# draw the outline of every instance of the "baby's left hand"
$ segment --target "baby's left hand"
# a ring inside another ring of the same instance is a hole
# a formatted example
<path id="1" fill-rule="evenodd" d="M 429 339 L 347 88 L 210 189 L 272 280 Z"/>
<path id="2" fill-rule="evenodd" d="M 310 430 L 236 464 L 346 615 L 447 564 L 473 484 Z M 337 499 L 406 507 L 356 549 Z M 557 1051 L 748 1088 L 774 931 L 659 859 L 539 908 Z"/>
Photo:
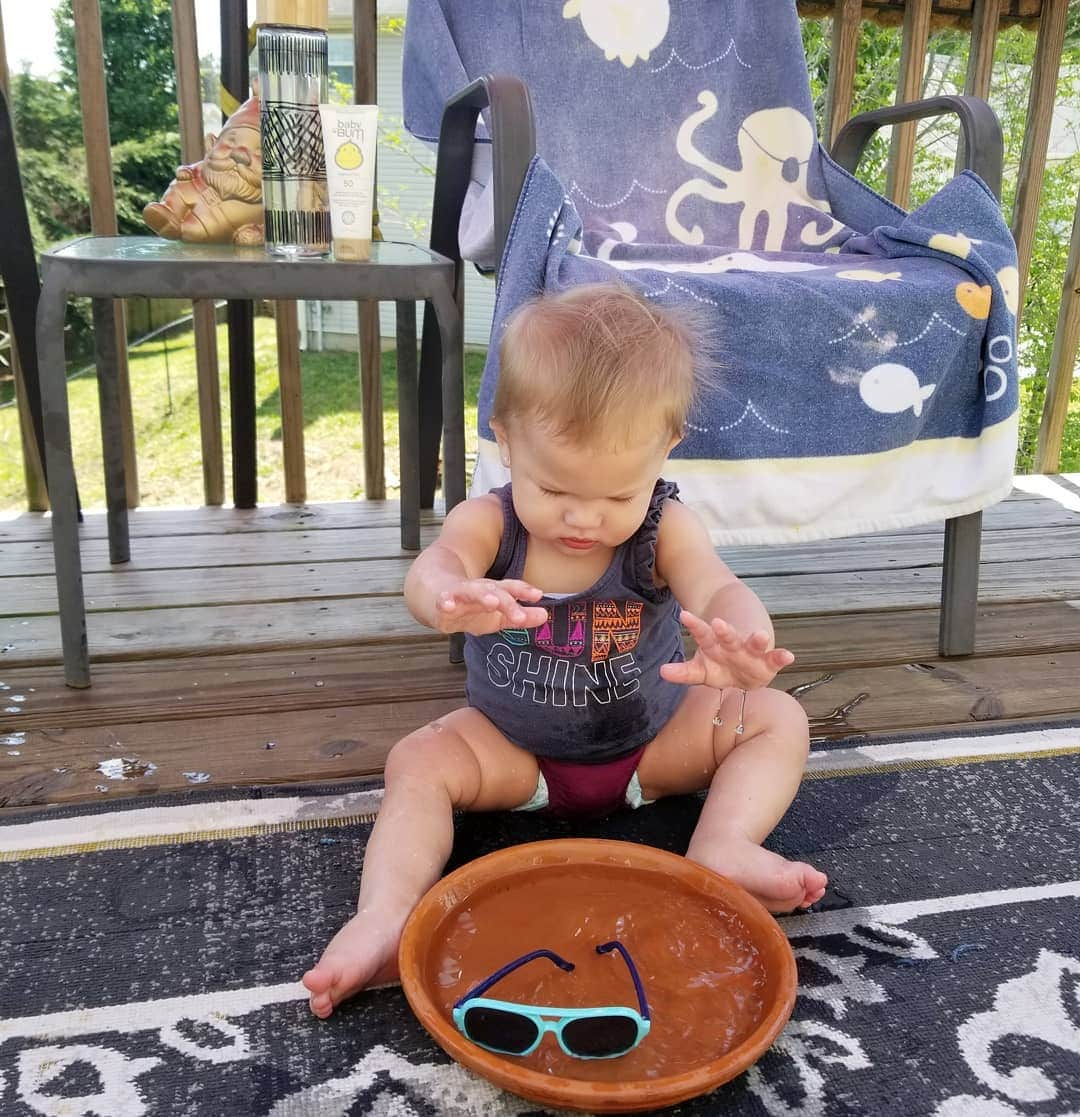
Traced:
<path id="1" fill-rule="evenodd" d="M 758 631 L 744 638 L 726 621 L 716 617 L 710 623 L 685 610 L 680 613 L 680 620 L 697 642 L 697 650 L 693 658 L 684 662 L 664 664 L 660 669 L 661 676 L 669 682 L 686 685 L 706 685 L 717 689 L 734 688 L 749 690 L 768 685 L 779 671 L 794 662 L 795 656 L 787 649 L 769 649 L 770 637 L 766 631 Z"/>

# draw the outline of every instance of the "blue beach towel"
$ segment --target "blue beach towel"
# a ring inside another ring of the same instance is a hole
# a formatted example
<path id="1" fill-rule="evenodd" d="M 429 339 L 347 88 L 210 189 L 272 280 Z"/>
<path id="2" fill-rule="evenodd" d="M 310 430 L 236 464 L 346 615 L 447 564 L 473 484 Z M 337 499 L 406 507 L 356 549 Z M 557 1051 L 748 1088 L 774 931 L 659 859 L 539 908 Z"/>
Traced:
<path id="1" fill-rule="evenodd" d="M 537 150 L 521 195 L 500 270 L 492 340 L 479 400 L 480 448 L 473 489 L 482 492 L 505 481 L 488 421 L 498 375 L 498 339 L 509 315 L 528 296 L 615 277 L 660 303 L 690 301 L 709 309 L 720 385 L 699 407 L 666 472 L 706 520 L 717 543 L 755 543 L 828 537 L 936 521 L 978 510 L 1005 496 L 1011 489 L 1017 430 L 1016 314 L 1019 297 L 1015 246 L 995 198 L 978 177 L 966 171 L 910 215 L 868 189 L 833 162 L 817 141 L 795 0 L 541 0 L 513 5 L 493 0 L 409 0 L 406 46 L 406 124 L 419 138 L 435 139 L 444 101 L 479 73 L 512 73 L 527 82 L 536 115 Z M 467 235 L 482 253 L 487 210 L 478 184 Z M 482 179 L 486 162 L 481 153 L 473 174 Z"/>

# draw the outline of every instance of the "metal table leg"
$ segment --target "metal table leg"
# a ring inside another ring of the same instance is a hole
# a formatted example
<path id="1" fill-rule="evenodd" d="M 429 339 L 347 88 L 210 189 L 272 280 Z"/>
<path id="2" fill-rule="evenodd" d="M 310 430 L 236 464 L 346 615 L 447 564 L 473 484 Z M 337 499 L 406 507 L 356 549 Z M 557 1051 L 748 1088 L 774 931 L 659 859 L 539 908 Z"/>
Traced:
<path id="1" fill-rule="evenodd" d="M 40 296 L 37 317 L 37 344 L 52 521 L 52 529 L 65 679 L 68 686 L 85 689 L 90 683 L 85 611 L 77 519 L 77 503 L 65 372 L 64 321 L 67 294 L 64 288 L 46 277 Z"/>
<path id="2" fill-rule="evenodd" d="M 111 299 L 92 299 L 104 467 L 110 561 L 115 564 L 130 561 L 130 549 L 119 388 L 119 376 L 114 305 Z"/>
<path id="3" fill-rule="evenodd" d="M 396 328 L 401 526 L 401 547 L 405 550 L 416 551 L 420 550 L 420 512 L 419 405 L 416 336 L 416 305 L 411 299 L 396 302 Z"/>

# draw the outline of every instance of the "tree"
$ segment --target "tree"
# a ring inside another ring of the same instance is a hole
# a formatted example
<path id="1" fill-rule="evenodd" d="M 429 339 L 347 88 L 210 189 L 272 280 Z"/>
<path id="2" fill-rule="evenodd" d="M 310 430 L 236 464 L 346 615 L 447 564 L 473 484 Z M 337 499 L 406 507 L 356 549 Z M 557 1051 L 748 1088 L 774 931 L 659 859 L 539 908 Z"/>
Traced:
<path id="1" fill-rule="evenodd" d="M 156 133 L 178 131 L 178 113 L 169 0 L 101 0 L 101 15 L 111 140 L 115 143 L 130 139 L 142 139 Z M 77 94 L 78 84 L 75 48 L 73 0 L 60 0 L 55 16 L 57 30 L 56 49 L 60 65 L 60 86 L 71 94 Z"/>
<path id="2" fill-rule="evenodd" d="M 59 155 L 82 145 L 81 121 L 78 106 L 70 92 L 60 87 L 51 80 L 33 76 L 28 67 L 13 76 L 11 86 L 11 105 L 13 126 L 20 148 L 54 152 Z"/>
<path id="3" fill-rule="evenodd" d="M 141 211 L 146 202 L 160 196 L 180 161 L 169 0 L 101 0 L 102 24 L 118 225 L 120 233 L 146 233 Z M 40 251 L 52 244 L 90 231 L 90 203 L 78 92 L 72 0 L 61 0 L 55 15 L 57 28 L 56 51 L 62 67 L 59 81 L 38 78 L 25 71 L 12 79 L 12 115 L 19 146 L 19 164 L 35 245 Z M 91 336 L 88 300 L 72 300 L 68 307 L 71 351 L 87 351 Z"/>

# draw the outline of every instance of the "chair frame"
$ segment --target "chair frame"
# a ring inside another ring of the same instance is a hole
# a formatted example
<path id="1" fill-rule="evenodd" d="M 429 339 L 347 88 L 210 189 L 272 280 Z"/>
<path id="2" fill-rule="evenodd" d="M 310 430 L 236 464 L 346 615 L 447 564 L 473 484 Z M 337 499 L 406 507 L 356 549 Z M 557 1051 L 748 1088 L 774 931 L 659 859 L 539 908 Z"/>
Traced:
<path id="1" fill-rule="evenodd" d="M 22 369 L 26 399 L 43 474 L 47 482 L 43 415 L 37 370 L 36 317 L 40 291 L 39 272 L 19 168 L 12 120 L 4 91 L 0 87 L 0 212 L 5 215 L 5 235 L 0 240 L 0 275 L 4 283 L 13 346 Z"/>
<path id="2" fill-rule="evenodd" d="M 527 86 L 515 76 L 500 74 L 479 77 L 447 101 L 440 128 L 430 243 L 432 249 L 456 262 L 460 302 L 462 267 L 458 231 L 472 164 L 476 121 L 482 110 L 490 110 L 495 230 L 495 264 L 497 272 L 524 180 L 535 151 L 535 125 Z M 958 116 L 961 132 L 961 169 L 972 169 L 1000 200 L 1004 143 L 999 122 L 988 102 L 970 95 L 941 96 L 866 112 L 850 119 L 837 135 L 829 155 L 842 168 L 853 175 L 869 141 L 880 128 L 904 122 L 950 114 Z M 941 657 L 967 656 L 974 653 L 982 522 L 981 510 L 945 521 L 938 650 Z M 425 318 L 420 373 L 421 439 L 421 506 L 432 508 L 438 459 L 438 437 L 441 426 L 438 337 Z"/>

